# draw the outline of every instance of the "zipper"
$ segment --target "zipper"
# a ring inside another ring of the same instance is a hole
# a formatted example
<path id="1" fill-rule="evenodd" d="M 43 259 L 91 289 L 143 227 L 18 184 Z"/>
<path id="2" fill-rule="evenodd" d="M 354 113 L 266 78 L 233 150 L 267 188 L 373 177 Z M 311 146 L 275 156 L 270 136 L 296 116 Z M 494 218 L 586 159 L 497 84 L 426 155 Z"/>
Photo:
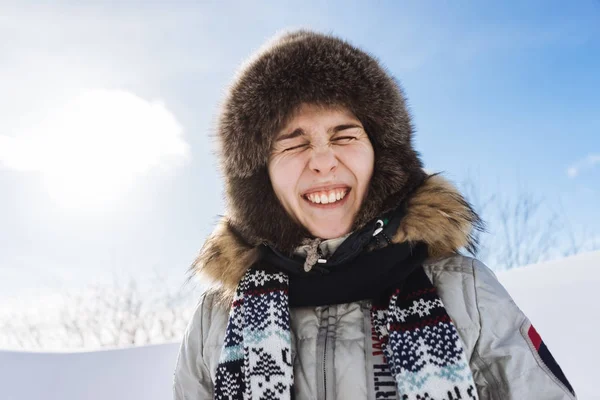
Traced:
<path id="1" fill-rule="evenodd" d="M 317 398 L 320 400 L 334 399 L 336 395 L 335 392 L 335 380 L 333 376 L 327 376 L 330 374 L 335 374 L 334 367 L 335 343 L 335 333 L 337 309 L 336 306 L 325 306 L 322 311 L 317 340 L 317 375 Z"/>
<path id="2" fill-rule="evenodd" d="M 326 369 L 327 351 L 327 336 L 325 336 L 325 338 L 323 350 L 323 370 L 324 394 L 323 398 L 326 399 L 327 397 L 327 373 Z"/>
<path id="3" fill-rule="evenodd" d="M 322 356 L 320 359 L 321 366 L 317 370 L 321 372 L 322 376 L 322 379 L 317 381 L 318 388 L 317 386 L 318 399 L 327 400 L 327 346 L 329 326 L 329 320 L 330 306 L 325 306 L 322 311 L 317 342 L 317 356 L 320 349 L 322 352 Z M 327 261 L 323 256 L 322 250 L 319 245 L 317 248 L 318 263 L 326 263 Z"/>
<path id="4" fill-rule="evenodd" d="M 317 358 L 318 362 L 317 373 L 317 398 L 321 400 L 325 400 L 327 395 L 327 377 L 326 379 L 327 372 L 326 368 L 327 350 L 327 336 L 328 326 L 329 306 L 325 306 L 322 310 L 317 339 Z"/>

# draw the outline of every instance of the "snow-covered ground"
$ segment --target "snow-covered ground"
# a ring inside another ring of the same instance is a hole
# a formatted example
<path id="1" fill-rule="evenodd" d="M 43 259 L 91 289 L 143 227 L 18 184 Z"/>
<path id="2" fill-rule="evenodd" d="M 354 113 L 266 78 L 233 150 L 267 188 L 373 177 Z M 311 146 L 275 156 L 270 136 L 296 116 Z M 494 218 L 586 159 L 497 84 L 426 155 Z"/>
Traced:
<path id="1" fill-rule="evenodd" d="M 172 400 L 172 378 L 179 344 L 165 344 L 127 349 L 88 352 L 66 353 L 46 353 L 0 352 L 0 399 L 5 400 Z"/>
<path id="2" fill-rule="evenodd" d="M 33 353 L 0 351 L 0 400 L 163 400 L 172 398 L 171 387 L 173 370 L 177 355 L 178 343 L 136 348 L 90 352 L 66 353 Z M 600 346 L 595 342 L 600 336 L 600 309 L 594 296 L 596 290 L 600 292 L 600 252 L 593 252 L 561 260 L 499 273 L 499 278 L 532 321 L 573 385 L 580 399 L 587 400 L 600 399 L 599 391 L 592 385 L 599 372 Z"/>

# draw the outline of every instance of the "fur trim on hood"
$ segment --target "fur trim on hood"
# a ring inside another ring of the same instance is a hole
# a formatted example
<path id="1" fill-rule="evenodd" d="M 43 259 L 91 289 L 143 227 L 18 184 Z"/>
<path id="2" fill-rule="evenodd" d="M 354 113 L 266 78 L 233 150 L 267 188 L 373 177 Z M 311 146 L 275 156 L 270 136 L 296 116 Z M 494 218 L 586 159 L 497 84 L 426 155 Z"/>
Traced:
<path id="1" fill-rule="evenodd" d="M 481 221 L 469 204 L 451 184 L 439 175 L 431 175 L 416 190 L 407 201 L 406 213 L 392 241 L 396 243 L 409 242 L 424 242 L 428 244 L 430 258 L 441 258 L 456 254 L 462 247 L 474 252 L 476 245 L 475 230 L 481 230 Z M 205 243 L 198 257 L 192 265 L 192 270 L 203 280 L 212 283 L 211 290 L 216 291 L 224 302 L 230 302 L 240 281 L 247 269 L 257 261 L 259 256 L 258 247 L 249 245 L 243 240 L 232 226 L 228 218 L 223 218 Z"/>
<path id="2" fill-rule="evenodd" d="M 402 90 L 396 81 L 372 56 L 342 40 L 332 36 L 302 30 L 286 34 L 272 41 L 243 66 L 229 89 L 220 113 L 216 135 L 219 141 L 221 166 L 225 179 L 228 223 L 246 243 L 255 246 L 266 243 L 289 255 L 303 240 L 312 237 L 307 230 L 292 220 L 277 200 L 269 178 L 267 165 L 274 137 L 303 102 L 325 106 L 342 106 L 350 110 L 362 123 L 374 148 L 375 156 L 374 170 L 366 197 L 355 219 L 353 230 L 359 230 L 378 215 L 397 207 L 424 179 L 422 164 L 412 145 L 413 130 Z"/>

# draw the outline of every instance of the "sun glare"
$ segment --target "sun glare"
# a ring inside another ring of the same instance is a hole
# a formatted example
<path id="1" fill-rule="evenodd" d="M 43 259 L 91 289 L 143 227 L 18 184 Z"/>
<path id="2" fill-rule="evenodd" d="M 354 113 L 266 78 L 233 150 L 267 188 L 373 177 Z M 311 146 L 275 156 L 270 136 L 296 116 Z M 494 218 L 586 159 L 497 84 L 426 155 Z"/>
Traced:
<path id="1" fill-rule="evenodd" d="M 44 183 L 51 197 L 63 205 L 71 207 L 94 207 L 115 199 L 136 179 L 154 168 L 168 167 L 188 157 L 189 147 L 182 137 L 183 129 L 171 112 L 161 103 L 147 101 L 129 92 L 113 90 L 95 90 L 85 92 L 51 115 L 31 137 L 12 140 L 11 159 L 4 158 L 4 164 L 20 169 L 37 170 L 42 174 Z"/>

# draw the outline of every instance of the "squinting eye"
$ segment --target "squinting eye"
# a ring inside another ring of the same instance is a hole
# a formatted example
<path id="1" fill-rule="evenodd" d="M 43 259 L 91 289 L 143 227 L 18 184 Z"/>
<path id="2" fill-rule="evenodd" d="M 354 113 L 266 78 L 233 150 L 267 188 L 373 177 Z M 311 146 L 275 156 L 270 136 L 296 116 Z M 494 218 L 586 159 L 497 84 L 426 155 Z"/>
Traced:
<path id="1" fill-rule="evenodd" d="M 333 139 L 333 141 L 339 144 L 347 144 L 357 139 L 353 136 L 341 136 Z"/>
<path id="2" fill-rule="evenodd" d="M 300 149 L 309 146 L 306 144 L 302 144 L 295 146 L 284 149 L 283 152 L 287 152 Z"/>

